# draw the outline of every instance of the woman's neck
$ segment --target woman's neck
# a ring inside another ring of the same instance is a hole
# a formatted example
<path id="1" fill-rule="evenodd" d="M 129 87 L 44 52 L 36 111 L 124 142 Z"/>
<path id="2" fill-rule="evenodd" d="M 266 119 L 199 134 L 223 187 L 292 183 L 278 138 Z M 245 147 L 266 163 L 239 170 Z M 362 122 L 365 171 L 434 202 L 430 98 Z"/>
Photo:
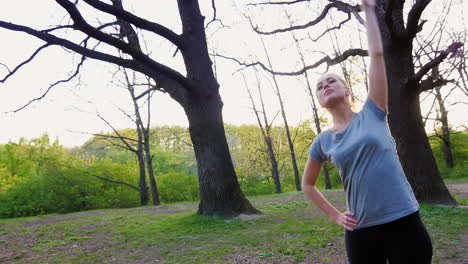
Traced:
<path id="1" fill-rule="evenodd" d="M 327 109 L 333 117 L 333 121 L 334 125 L 332 129 L 333 132 L 338 132 L 347 127 L 347 126 L 351 121 L 355 113 L 352 111 L 351 107 L 347 104 L 337 104 L 332 107 Z"/>

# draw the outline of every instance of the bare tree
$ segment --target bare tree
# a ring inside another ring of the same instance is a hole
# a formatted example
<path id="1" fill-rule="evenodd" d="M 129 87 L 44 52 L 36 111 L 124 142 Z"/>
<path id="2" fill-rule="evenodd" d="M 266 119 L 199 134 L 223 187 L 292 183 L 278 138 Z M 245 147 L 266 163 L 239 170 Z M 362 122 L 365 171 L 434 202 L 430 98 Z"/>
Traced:
<path id="1" fill-rule="evenodd" d="M 111 182 L 124 184 L 133 188 L 139 191 L 140 195 L 140 205 L 147 205 L 149 196 L 148 191 L 146 180 L 145 159 L 143 149 L 143 144 L 141 136 L 139 133 L 137 139 L 132 138 L 121 134 L 111 123 L 98 113 L 97 112 L 97 116 L 110 127 L 113 131 L 115 135 L 99 134 L 92 134 L 96 140 L 103 140 L 112 146 L 118 147 L 129 151 L 135 154 L 137 159 L 139 172 L 139 188 L 132 187 L 130 184 L 116 181 L 105 178 L 104 177 L 96 176 L 97 178 Z M 120 109 L 123 114 L 130 118 L 132 116 Z"/>
<path id="2" fill-rule="evenodd" d="M 290 152 L 291 161 L 293 168 L 294 178 L 295 180 L 296 190 L 301 191 L 301 185 L 299 175 L 294 146 L 291 136 L 289 125 L 287 119 L 286 112 L 284 104 L 284 100 L 282 97 L 279 85 L 276 77 L 274 73 L 272 75 L 275 91 L 277 97 L 279 102 L 281 115 L 283 119 L 286 135 Z M 263 47 L 268 63 L 269 68 L 272 69 L 272 63 L 263 39 L 261 38 Z"/>
<path id="3" fill-rule="evenodd" d="M 246 89 L 248 93 L 252 106 L 254 112 L 265 144 L 266 145 L 270 163 L 272 176 L 275 186 L 276 193 L 281 193 L 281 189 L 280 174 L 278 168 L 278 164 L 274 149 L 273 144 L 271 133 L 272 122 L 269 122 L 266 112 L 260 82 L 258 77 L 258 73 L 255 71 L 256 78 L 259 97 L 260 100 L 261 110 L 258 110 L 251 92 L 249 88 L 244 75 L 242 75 Z M 260 117 L 260 112 L 263 117 L 263 123 Z"/>
<path id="4" fill-rule="evenodd" d="M 463 44 L 459 42 L 446 43 L 446 48 L 438 52 L 436 57 L 419 68 L 415 67 L 412 54 L 416 35 L 421 31 L 427 20 L 421 20 L 422 14 L 431 1 L 427 0 L 420 0 L 409 3 L 409 13 L 404 12 L 405 1 L 401 0 L 388 1 L 384 0 L 378 0 L 376 10 L 377 17 L 382 36 L 389 88 L 389 113 L 388 118 L 391 131 L 396 142 L 399 157 L 408 180 L 412 186 L 418 201 L 432 203 L 455 204 L 455 200 L 451 196 L 442 180 L 424 128 L 419 101 L 419 95 L 429 87 L 436 87 L 432 82 L 436 82 L 426 75 L 450 55 L 456 53 Z M 262 30 L 253 24 L 253 28 L 258 34 L 270 35 L 295 30 L 306 29 L 319 23 L 334 9 L 348 16 L 339 25 L 347 24 L 349 16 L 353 16 L 359 21 L 363 21 L 358 12 L 362 11 L 359 6 L 335 0 L 329 0 L 327 4 L 316 18 L 309 22 L 301 25 L 295 25 L 267 31 Z M 293 72 L 275 72 L 279 74 L 292 76 L 301 74 L 305 71 L 313 69 L 325 63 L 327 67 L 351 56 L 362 56 L 366 53 L 359 49 L 349 49 L 332 59 L 327 56 L 315 63 Z M 261 62 L 254 62 L 247 65 L 256 65 L 275 73 Z M 285 1 L 283 5 L 300 4 L 303 1 Z"/>
<path id="5" fill-rule="evenodd" d="M 127 115 L 135 125 L 138 143 L 138 153 L 144 153 L 144 157 L 143 160 L 146 166 L 150 182 L 151 197 L 152 199 L 153 205 L 159 205 L 160 203 L 159 195 L 153 167 L 153 155 L 151 154 L 150 143 L 151 145 L 150 136 L 151 107 L 151 99 L 153 92 L 148 92 L 145 103 L 147 108 L 147 118 L 146 125 L 144 124 L 136 95 L 135 86 L 142 86 L 150 88 L 152 85 L 149 80 L 141 84 L 138 84 L 135 72 L 129 73 L 125 68 L 119 68 L 120 72 L 122 72 L 125 80 L 122 85 L 129 93 L 132 100 L 134 111 L 134 116 Z M 139 150 L 140 147 L 143 150 Z"/>
<path id="6" fill-rule="evenodd" d="M 322 131 L 320 122 L 320 118 L 318 112 L 318 108 L 315 99 L 314 95 L 315 93 L 310 82 L 309 76 L 306 70 L 303 74 L 306 85 L 307 90 L 306 91 L 309 96 L 310 96 L 314 122 L 317 134 L 318 136 Z M 294 39 L 301 63 L 302 68 L 306 66 L 304 54 L 301 46 L 299 40 L 293 32 L 291 32 L 293 39 Z M 322 166 L 324 174 L 325 186 L 326 189 L 331 189 L 332 187 L 329 174 L 328 166 L 325 161 Z"/>
<path id="7" fill-rule="evenodd" d="M 60 46 L 88 58 L 103 61 L 142 73 L 154 81 L 155 87 L 137 96 L 137 100 L 153 89 L 166 92 L 183 107 L 188 118 L 190 134 L 197 160 L 200 194 L 199 214 L 206 215 L 233 216 L 243 213 L 258 213 L 241 191 L 231 159 L 225 133 L 222 114 L 223 103 L 219 93 L 219 85 L 213 73 L 212 64 L 208 52 L 204 19 L 197 0 L 177 0 L 178 10 L 182 26 L 182 33 L 178 34 L 163 25 L 144 19 L 124 9 L 120 0 L 113 0 L 111 5 L 99 0 L 72 1 L 68 0 L 55 0 L 65 10 L 71 19 L 71 24 L 65 24 L 46 29 L 39 29 L 0 20 L 0 28 L 26 33 L 45 42 L 28 60 L 15 67 L 15 70 L 25 65 L 43 50 L 51 46 Z M 157 61 L 137 48 L 136 43 L 139 39 L 130 30 L 126 32 L 131 27 L 162 38 L 173 44 L 181 55 L 185 65 L 185 74 Z M 96 11 L 106 14 L 105 18 L 115 18 L 109 22 L 96 27 L 91 24 L 92 19 L 86 19 L 80 10 L 83 3 Z M 73 38 L 61 37 L 67 28 L 78 31 L 86 35 L 82 42 L 75 42 Z M 116 37 L 111 31 L 111 25 L 118 25 L 125 38 Z M 106 48 L 99 49 L 87 46 L 90 41 L 106 44 Z M 109 51 L 109 46 L 126 55 L 124 59 L 116 56 L 113 51 Z M 3 81 L 14 74 L 13 70 Z"/>
<path id="8" fill-rule="evenodd" d="M 448 98 L 452 95 L 454 91 L 462 91 L 467 97 L 466 82 L 464 82 L 467 70 L 462 68 L 468 54 L 464 51 L 464 47 L 460 47 L 457 52 L 453 54 L 442 63 L 432 68 L 430 77 L 433 87 L 426 87 L 425 89 L 429 95 L 433 95 L 433 101 L 429 110 L 425 118 L 425 123 L 435 109 L 434 127 L 433 128 L 434 132 L 433 136 L 438 137 L 442 143 L 442 150 L 447 168 L 454 168 L 454 159 L 452 154 L 451 133 L 451 128 L 448 117 L 450 104 L 448 102 Z M 447 18 L 450 14 L 449 11 L 453 6 L 453 1 L 446 1 L 436 22 L 436 25 L 430 33 L 423 36 L 417 36 L 418 48 L 415 52 L 416 63 L 422 66 L 427 61 L 433 60 L 443 48 L 443 43 L 449 39 L 453 42 L 465 43 L 466 39 L 466 32 L 453 33 L 447 32 L 446 25 Z"/>

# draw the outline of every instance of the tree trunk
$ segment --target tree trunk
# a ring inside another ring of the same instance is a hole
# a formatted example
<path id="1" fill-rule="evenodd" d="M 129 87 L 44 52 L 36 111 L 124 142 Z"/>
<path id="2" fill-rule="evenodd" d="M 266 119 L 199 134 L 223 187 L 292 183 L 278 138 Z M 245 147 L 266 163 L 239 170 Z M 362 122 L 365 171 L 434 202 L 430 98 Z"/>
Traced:
<path id="1" fill-rule="evenodd" d="M 312 85 L 310 83 L 308 73 L 307 71 L 304 71 L 304 77 L 306 82 L 307 92 L 309 95 L 311 99 L 314 120 L 315 128 L 316 126 L 317 135 L 321 133 L 321 128 L 320 121 L 318 113 L 318 109 L 314 98 L 314 93 L 312 89 Z M 330 189 L 332 188 L 329 175 L 329 172 L 326 161 L 325 161 L 322 166 L 323 166 L 323 170 L 325 182 L 325 187 L 326 189 Z M 296 45 L 297 50 L 301 59 L 302 67 L 306 68 L 306 65 L 303 52 L 301 48 L 300 43 L 295 34 L 292 34 L 294 40 Z"/>
<path id="2" fill-rule="evenodd" d="M 450 130 L 448 122 L 448 113 L 445 107 L 444 102 L 444 101 L 440 92 L 440 87 L 435 87 L 436 97 L 437 100 L 439 105 L 440 113 L 440 120 L 442 127 L 441 126 L 442 133 L 441 137 L 442 141 L 442 149 L 444 156 L 447 169 L 448 168 L 452 168 L 454 167 L 454 163 L 453 159 L 451 142 L 450 137 Z"/>
<path id="3" fill-rule="evenodd" d="M 296 158 L 293 142 L 292 141 L 286 114 L 284 105 L 279 86 L 275 74 L 271 74 L 275 85 L 276 94 L 278 98 L 280 105 L 281 114 L 283 119 L 284 125 L 289 147 L 294 176 L 296 188 L 297 192 L 301 190 L 301 186 Z M 270 69 L 273 69 L 271 61 L 264 42 L 262 37 L 262 43 L 267 59 Z"/>
<path id="4" fill-rule="evenodd" d="M 267 149 L 269 156 L 271 168 L 272 177 L 274 180 L 276 193 L 281 193 L 281 189 L 280 174 L 278 169 L 278 165 L 275 153 L 274 152 L 273 144 L 271 136 L 271 125 L 268 121 L 260 83 L 258 76 L 257 71 L 255 71 L 257 79 L 257 86 L 259 94 L 264 122 L 265 124 L 263 125 L 256 106 L 254 100 L 244 76 L 244 82 L 256 117 L 264 142 L 267 147 Z"/>
<path id="5" fill-rule="evenodd" d="M 222 103 L 219 93 L 219 85 L 214 75 L 208 50 L 205 31 L 204 18 L 201 14 L 197 0 L 178 0 L 179 13 L 182 23 L 184 45 L 181 51 L 186 69 L 186 77 L 191 85 L 185 88 L 186 95 L 182 96 L 168 93 L 183 106 L 189 122 L 189 130 L 198 166 L 198 174 L 200 189 L 200 201 L 198 213 L 203 215 L 220 216 L 234 216 L 244 213 L 248 214 L 259 213 L 246 198 L 241 191 L 231 158 L 226 138 L 222 115 Z"/>
<path id="6" fill-rule="evenodd" d="M 456 204 L 442 180 L 425 131 L 422 119 L 419 100 L 419 90 L 417 84 L 413 84 L 408 81 L 414 73 L 414 67 L 412 59 L 412 48 L 410 44 L 405 46 L 399 43 L 385 49 L 385 54 L 387 74 L 389 86 L 389 114 L 388 119 L 392 135 L 396 142 L 397 149 L 401 163 L 407 178 L 412 187 L 418 201 L 425 203 L 446 204 Z"/>
<path id="7" fill-rule="evenodd" d="M 153 167 L 152 163 L 153 157 L 152 157 L 149 144 L 150 144 L 149 137 L 149 131 L 145 129 L 144 136 L 145 137 L 144 146 L 146 162 L 146 166 L 148 171 L 148 175 L 150 180 L 150 184 L 152 199 L 153 205 L 160 205 L 159 193 L 158 190 Z"/>
<path id="8" fill-rule="evenodd" d="M 229 151 L 224 129 L 222 115 L 222 103 L 219 95 L 215 95 L 199 103 L 186 108 L 185 111 L 189 120 L 189 128 L 191 139 L 193 144 L 198 167 L 198 173 L 200 189 L 200 201 L 198 213 L 203 215 L 222 216 L 235 216 L 241 213 L 251 214 L 260 212 L 250 204 L 241 191 L 235 172 Z"/>
<path id="9" fill-rule="evenodd" d="M 148 203 L 148 190 L 146 182 L 145 164 L 144 160 L 143 153 L 141 146 L 138 146 L 139 149 L 138 149 L 137 153 L 139 169 L 139 178 L 140 198 L 140 204 L 143 205 L 147 205 Z"/>
<path id="10" fill-rule="evenodd" d="M 282 99 L 278 93 L 278 96 L 280 101 L 282 117 L 283 117 L 286 134 L 288 140 L 288 144 L 290 152 L 291 160 L 293 168 L 295 182 L 296 188 L 297 191 L 301 191 L 301 186 L 298 169 L 295 152 L 293 143 L 292 141 L 288 123 L 284 108 Z M 277 89 L 279 94 L 279 92 L 279 86 Z"/>
<path id="11" fill-rule="evenodd" d="M 279 170 L 278 169 L 278 165 L 275 154 L 274 155 L 274 150 L 271 138 L 270 136 L 264 136 L 264 140 L 266 145 L 267 145 L 270 161 L 271 163 L 272 177 L 274 181 L 275 187 L 275 191 L 276 193 L 280 193 L 282 192 L 281 187 Z"/>
<path id="12" fill-rule="evenodd" d="M 307 85 L 311 99 L 312 103 L 313 112 L 314 118 L 314 122 L 316 127 L 317 133 L 317 135 L 321 133 L 321 129 L 320 120 L 318 115 L 318 111 L 312 91 L 308 78 L 307 72 L 305 72 L 305 76 L 307 81 Z M 328 189 L 332 189 L 327 162 L 325 161 L 322 166 L 323 166 L 323 170 L 325 183 L 325 188 Z"/>

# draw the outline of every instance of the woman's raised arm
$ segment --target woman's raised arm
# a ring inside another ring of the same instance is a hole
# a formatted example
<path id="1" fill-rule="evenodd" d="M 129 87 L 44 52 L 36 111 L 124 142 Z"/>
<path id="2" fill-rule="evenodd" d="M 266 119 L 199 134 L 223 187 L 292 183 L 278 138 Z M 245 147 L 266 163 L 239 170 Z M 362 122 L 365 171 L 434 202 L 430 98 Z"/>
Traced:
<path id="1" fill-rule="evenodd" d="M 387 77 L 386 75 L 384 58 L 382 41 L 377 20 L 375 13 L 375 0 L 362 0 L 362 8 L 365 13 L 367 34 L 368 38 L 368 52 L 370 57 L 369 82 L 369 88 L 368 97 L 372 99 L 382 110 L 387 111 L 387 104 L 388 90 Z"/>

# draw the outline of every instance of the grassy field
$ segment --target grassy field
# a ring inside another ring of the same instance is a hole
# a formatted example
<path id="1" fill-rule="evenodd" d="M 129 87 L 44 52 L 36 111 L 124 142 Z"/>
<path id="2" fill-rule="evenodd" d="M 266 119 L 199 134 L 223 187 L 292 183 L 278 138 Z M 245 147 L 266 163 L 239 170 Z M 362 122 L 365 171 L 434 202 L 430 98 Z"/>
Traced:
<path id="1" fill-rule="evenodd" d="M 197 204 L 178 204 L 155 207 L 143 207 L 128 209 L 90 211 L 70 214 L 0 220 L 0 263 L 7 263 L 255 263 L 346 263 L 344 249 L 343 230 L 335 224 L 327 220 L 316 208 L 306 201 L 303 194 L 294 192 L 277 195 L 249 198 L 264 214 L 256 216 L 243 216 L 233 219 L 212 218 L 195 215 Z M 423 205 L 421 209 L 422 216 L 432 236 L 434 247 L 434 263 L 461 263 L 466 260 L 467 251 L 468 217 L 468 208 L 440 207 Z M 344 195 L 341 190 L 325 191 L 326 197 L 340 209 L 344 209 Z M 463 193 L 455 197 L 466 205 L 467 200 Z"/>

